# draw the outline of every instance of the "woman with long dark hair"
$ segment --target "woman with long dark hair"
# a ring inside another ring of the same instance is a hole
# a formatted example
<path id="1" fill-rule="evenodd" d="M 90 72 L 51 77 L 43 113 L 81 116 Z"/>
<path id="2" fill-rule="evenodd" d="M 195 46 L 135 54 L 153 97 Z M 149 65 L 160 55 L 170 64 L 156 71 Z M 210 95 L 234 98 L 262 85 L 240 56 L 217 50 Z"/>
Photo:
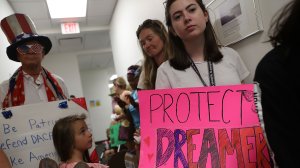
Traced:
<path id="1" fill-rule="evenodd" d="M 201 0 L 167 0 L 165 8 L 165 16 L 167 24 L 170 43 L 171 59 L 160 66 L 157 73 L 156 88 L 172 88 L 191 87 L 208 86 L 221 85 L 240 84 L 249 74 L 248 70 L 241 59 L 238 53 L 232 49 L 227 47 L 222 47 L 218 45 L 212 26 L 209 20 L 208 12 Z"/>

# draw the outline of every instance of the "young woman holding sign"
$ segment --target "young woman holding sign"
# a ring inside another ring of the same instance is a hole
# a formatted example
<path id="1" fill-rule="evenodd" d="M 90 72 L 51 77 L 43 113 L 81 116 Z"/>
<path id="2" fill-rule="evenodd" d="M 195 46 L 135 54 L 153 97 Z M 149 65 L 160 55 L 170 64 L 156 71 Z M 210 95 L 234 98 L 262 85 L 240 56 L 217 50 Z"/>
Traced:
<path id="1" fill-rule="evenodd" d="M 172 88 L 195 87 L 204 86 L 227 85 L 240 84 L 249 74 L 248 70 L 237 52 L 230 48 L 218 46 L 213 29 L 209 19 L 208 12 L 201 0 L 167 0 L 165 8 L 165 16 L 169 33 L 168 31 L 171 49 L 171 59 L 160 66 L 157 72 L 156 89 L 167 88 Z"/>

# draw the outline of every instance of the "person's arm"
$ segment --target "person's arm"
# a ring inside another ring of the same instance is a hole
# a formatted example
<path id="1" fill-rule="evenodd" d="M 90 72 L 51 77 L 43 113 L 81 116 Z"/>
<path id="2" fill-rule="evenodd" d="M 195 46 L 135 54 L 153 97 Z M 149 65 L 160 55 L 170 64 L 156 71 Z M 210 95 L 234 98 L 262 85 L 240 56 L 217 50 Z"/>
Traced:
<path id="1" fill-rule="evenodd" d="M 237 51 L 236 53 L 236 51 L 232 49 L 233 54 L 236 56 L 236 65 L 235 65 L 240 78 L 242 84 L 246 83 L 245 82 L 246 76 L 247 78 L 250 74 L 250 73 L 244 62 L 238 53 Z"/>
<path id="2" fill-rule="evenodd" d="M 229 63 L 233 65 L 231 66 L 234 66 L 239 77 L 241 84 L 243 84 L 245 83 L 245 79 L 250 75 L 250 73 L 244 62 L 238 52 L 233 49 L 229 47 L 222 47 L 221 52 L 222 50 L 222 54 L 228 59 L 226 60 L 231 62 Z"/>
<path id="3" fill-rule="evenodd" d="M 6 155 L 1 149 L 0 151 L 0 167 L 3 168 L 12 168 Z"/>
<path id="4" fill-rule="evenodd" d="M 155 89 L 165 89 L 172 88 L 168 77 L 166 72 L 162 64 L 158 69 L 157 72 L 156 82 L 155 85 Z M 168 62 L 167 64 L 169 64 Z M 167 66 L 166 68 L 168 68 Z"/>
<path id="5" fill-rule="evenodd" d="M 128 99 L 128 100 L 133 107 L 138 107 L 139 103 L 135 101 L 133 97 L 130 95 L 126 95 L 125 98 Z"/>

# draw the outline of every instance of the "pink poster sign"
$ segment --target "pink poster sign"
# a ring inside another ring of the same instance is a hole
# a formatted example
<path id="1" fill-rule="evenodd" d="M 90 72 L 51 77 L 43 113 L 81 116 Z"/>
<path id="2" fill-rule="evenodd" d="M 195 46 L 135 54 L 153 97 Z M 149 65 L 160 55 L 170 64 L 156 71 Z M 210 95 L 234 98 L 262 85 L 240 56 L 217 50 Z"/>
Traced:
<path id="1" fill-rule="evenodd" d="M 260 125 L 256 108 L 258 102 L 254 90 L 254 84 L 244 84 L 246 85 L 223 86 L 195 88 L 142 91 L 138 92 L 140 106 L 141 124 L 141 149 L 139 167 L 156 168 L 211 168 L 244 168 L 271 167 L 270 155 L 264 134 Z"/>

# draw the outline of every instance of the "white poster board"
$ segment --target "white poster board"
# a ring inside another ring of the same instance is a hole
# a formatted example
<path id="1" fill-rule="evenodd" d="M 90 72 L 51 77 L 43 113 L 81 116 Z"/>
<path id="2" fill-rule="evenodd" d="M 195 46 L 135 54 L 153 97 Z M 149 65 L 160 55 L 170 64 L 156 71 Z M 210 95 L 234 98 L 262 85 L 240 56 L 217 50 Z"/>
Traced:
<path id="1" fill-rule="evenodd" d="M 18 106 L 6 109 L 11 111 L 13 115 L 10 119 L 5 119 L 1 113 L 0 120 L 0 147 L 7 155 L 13 168 L 34 168 L 38 167 L 40 160 L 46 157 L 48 157 L 55 160 L 59 163 L 57 154 L 54 147 L 52 139 L 52 129 L 56 121 L 60 118 L 71 115 L 85 113 L 87 117 L 86 123 L 90 126 L 87 110 L 70 99 L 67 103 L 69 108 L 59 108 L 59 103 L 64 101 L 57 101 L 45 103 L 41 103 L 28 105 Z M 79 98 L 75 100 L 80 100 L 85 102 L 84 98 Z"/>

